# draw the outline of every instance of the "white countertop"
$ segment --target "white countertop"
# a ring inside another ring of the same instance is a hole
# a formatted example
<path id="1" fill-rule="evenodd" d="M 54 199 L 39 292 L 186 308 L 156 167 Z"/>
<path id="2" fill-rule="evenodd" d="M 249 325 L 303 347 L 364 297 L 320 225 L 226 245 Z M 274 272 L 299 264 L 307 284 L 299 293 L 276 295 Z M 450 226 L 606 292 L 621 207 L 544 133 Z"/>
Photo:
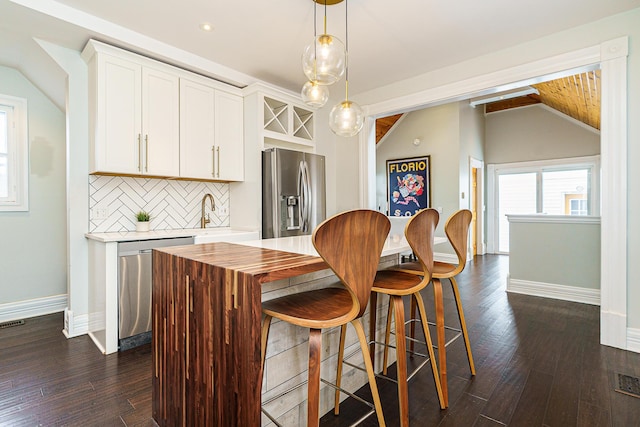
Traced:
<path id="1" fill-rule="evenodd" d="M 305 235 L 303 236 L 297 236 L 247 241 L 235 242 L 237 244 L 301 254 L 313 256 L 319 256 L 312 243 L 311 239 L 311 235 Z M 403 234 L 391 233 L 385 243 L 381 256 L 392 255 L 412 251 Z M 446 242 L 446 237 L 435 237 L 434 242 L 436 244 Z"/>
<path id="2" fill-rule="evenodd" d="M 181 229 L 159 230 L 154 230 L 146 232 L 137 232 L 133 231 L 123 232 L 97 233 L 89 233 L 85 234 L 86 238 L 103 242 L 119 242 L 143 240 L 151 240 L 184 237 L 209 236 L 236 236 L 247 233 L 257 233 L 256 231 L 244 230 L 227 227 L 218 227 L 214 228 Z"/>

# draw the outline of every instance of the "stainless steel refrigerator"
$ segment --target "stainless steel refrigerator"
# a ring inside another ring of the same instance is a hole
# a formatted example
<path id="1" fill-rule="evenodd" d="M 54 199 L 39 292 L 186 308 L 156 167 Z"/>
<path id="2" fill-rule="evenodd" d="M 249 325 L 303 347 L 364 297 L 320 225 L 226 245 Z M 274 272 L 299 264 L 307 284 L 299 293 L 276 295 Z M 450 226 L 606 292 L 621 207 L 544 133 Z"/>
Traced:
<path id="1" fill-rule="evenodd" d="M 263 151 L 262 160 L 262 193 L 263 197 L 262 214 L 262 238 L 282 237 L 311 234 L 317 225 L 325 219 L 326 215 L 325 192 L 325 156 L 277 148 L 272 148 Z"/>

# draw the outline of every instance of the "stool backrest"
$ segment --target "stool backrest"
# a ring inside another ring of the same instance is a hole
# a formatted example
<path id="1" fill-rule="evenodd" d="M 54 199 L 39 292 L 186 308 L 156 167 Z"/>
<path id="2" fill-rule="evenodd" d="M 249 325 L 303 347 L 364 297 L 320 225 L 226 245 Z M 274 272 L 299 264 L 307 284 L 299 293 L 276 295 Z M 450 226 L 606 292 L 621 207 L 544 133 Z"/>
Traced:
<path id="1" fill-rule="evenodd" d="M 437 210 L 429 208 L 421 210 L 415 215 L 411 217 L 405 227 L 405 236 L 414 253 L 422 265 L 424 272 L 424 280 L 430 281 L 433 268 L 434 258 L 433 253 L 435 230 L 439 221 L 439 214 Z"/>
<path id="2" fill-rule="evenodd" d="M 463 209 L 456 212 L 450 216 L 445 224 L 445 232 L 458 257 L 459 263 L 455 271 L 459 272 L 463 270 L 466 264 L 468 245 L 468 232 L 472 217 L 471 211 L 467 209 Z"/>
<path id="3" fill-rule="evenodd" d="M 354 318 L 362 316 L 366 308 L 380 260 L 381 253 L 390 229 L 390 220 L 384 215 L 374 210 L 353 210 L 338 214 L 322 222 L 314 231 L 312 237 L 313 244 L 317 251 L 342 282 L 349 290 L 354 300 L 354 307 L 357 303 L 357 314 Z"/>

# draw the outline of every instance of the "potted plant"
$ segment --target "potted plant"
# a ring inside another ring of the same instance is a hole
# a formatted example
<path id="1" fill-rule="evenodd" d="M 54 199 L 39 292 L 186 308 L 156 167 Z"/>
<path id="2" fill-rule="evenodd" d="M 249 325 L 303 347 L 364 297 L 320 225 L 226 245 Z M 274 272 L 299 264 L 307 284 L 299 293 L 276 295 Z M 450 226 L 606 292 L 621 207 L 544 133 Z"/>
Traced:
<path id="1" fill-rule="evenodd" d="M 136 231 L 138 232 L 142 232 L 149 231 L 149 227 L 150 215 L 149 213 L 143 210 L 142 210 L 136 213 L 137 224 L 136 222 Z"/>

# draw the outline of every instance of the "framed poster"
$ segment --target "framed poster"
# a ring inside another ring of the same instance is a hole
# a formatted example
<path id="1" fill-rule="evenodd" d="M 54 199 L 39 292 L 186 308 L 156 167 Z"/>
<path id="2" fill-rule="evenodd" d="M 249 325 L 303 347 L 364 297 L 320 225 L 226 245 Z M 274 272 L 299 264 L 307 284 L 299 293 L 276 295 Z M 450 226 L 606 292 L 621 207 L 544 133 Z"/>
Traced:
<path id="1" fill-rule="evenodd" d="M 412 216 L 420 210 L 429 207 L 431 202 L 430 195 L 430 156 L 392 160 L 387 160 L 387 164 L 388 216 Z"/>

